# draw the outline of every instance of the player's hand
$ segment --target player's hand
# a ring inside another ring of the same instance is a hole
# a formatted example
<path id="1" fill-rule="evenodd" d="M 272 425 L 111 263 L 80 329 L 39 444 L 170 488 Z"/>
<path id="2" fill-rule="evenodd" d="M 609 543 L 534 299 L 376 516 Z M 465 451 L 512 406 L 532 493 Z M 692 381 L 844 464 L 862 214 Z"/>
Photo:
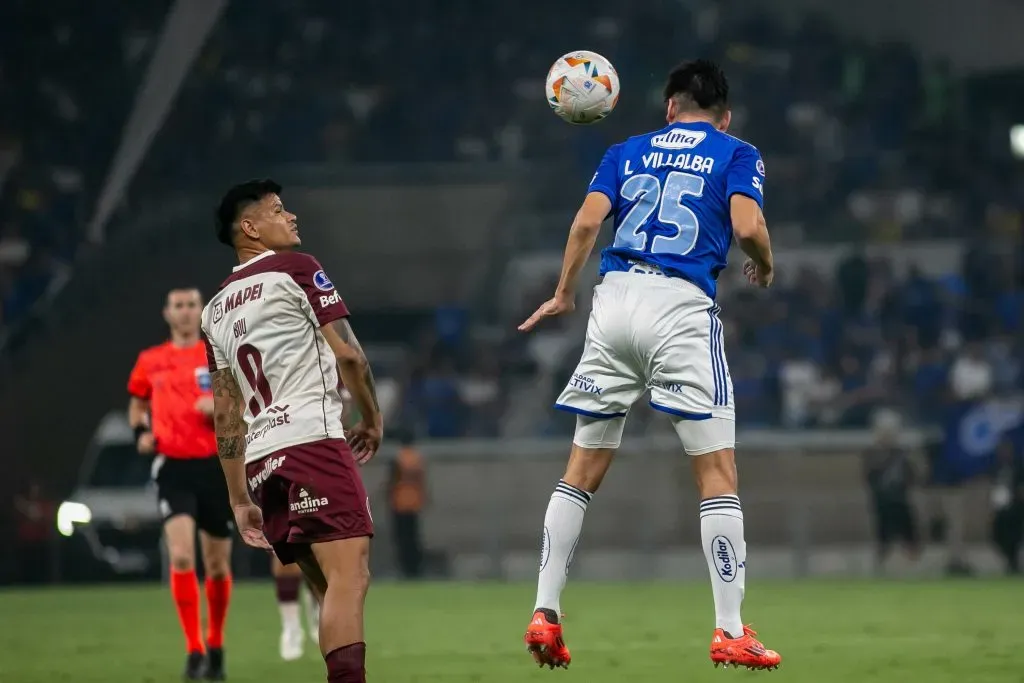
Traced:
<path id="1" fill-rule="evenodd" d="M 524 332 L 532 330 L 543 318 L 555 316 L 565 313 L 572 312 L 575 308 L 574 298 L 570 297 L 560 296 L 556 295 L 544 303 L 525 321 L 517 329 Z"/>
<path id="2" fill-rule="evenodd" d="M 145 432 L 140 434 L 137 441 L 137 451 L 141 454 L 151 454 L 155 452 L 155 438 L 152 432 Z"/>
<path id="3" fill-rule="evenodd" d="M 760 267 L 751 259 L 747 259 L 743 266 L 743 272 L 750 284 L 763 288 L 767 288 L 771 286 L 774 278 L 774 271 L 770 269 L 766 270 Z"/>
<path id="4" fill-rule="evenodd" d="M 259 507 L 250 501 L 250 502 L 233 505 L 233 511 L 236 525 L 241 536 L 246 545 L 265 550 L 273 550 L 263 533 L 263 516 Z"/>
<path id="5" fill-rule="evenodd" d="M 204 395 L 199 398 L 194 405 L 194 409 L 199 412 L 208 417 L 212 417 L 214 412 L 214 400 L 212 396 Z"/>
<path id="6" fill-rule="evenodd" d="M 346 438 L 357 462 L 361 465 L 373 458 L 379 448 L 382 439 L 383 427 L 381 422 L 374 424 L 369 424 L 361 420 L 350 429 L 346 431 Z"/>

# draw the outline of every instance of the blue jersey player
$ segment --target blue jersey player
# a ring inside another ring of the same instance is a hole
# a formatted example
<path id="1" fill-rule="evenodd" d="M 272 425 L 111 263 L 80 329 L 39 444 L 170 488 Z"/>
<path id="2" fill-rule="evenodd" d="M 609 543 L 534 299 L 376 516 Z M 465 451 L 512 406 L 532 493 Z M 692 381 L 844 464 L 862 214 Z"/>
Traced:
<path id="1" fill-rule="evenodd" d="M 612 146 L 601 161 L 570 232 L 556 294 L 519 327 L 526 332 L 544 318 L 573 311 L 577 277 L 593 249 L 602 221 L 614 216 L 614 242 L 601 253 L 602 282 L 596 286 L 583 355 L 555 407 L 577 414 L 577 425 L 567 469 L 551 498 L 544 522 L 542 554 L 535 611 L 524 640 L 539 665 L 566 666 L 571 662 L 559 622 L 561 594 L 588 504 L 601 482 L 620 443 L 628 408 L 649 389 L 653 408 L 669 416 L 692 463 L 700 499 L 701 538 L 713 588 L 716 622 L 711 648 L 712 662 L 761 669 L 777 668 L 782 657 L 763 646 L 741 620 L 740 608 L 744 592 L 746 550 L 734 455 L 735 437 L 734 400 L 716 299 L 717 277 L 724 268 L 733 238 L 749 257 L 743 269 L 750 283 L 767 288 L 773 280 L 773 258 L 762 212 L 765 168 L 756 147 L 726 134 L 731 118 L 726 77 L 716 64 L 702 60 L 682 64 L 671 72 L 665 90 L 668 126 Z"/>

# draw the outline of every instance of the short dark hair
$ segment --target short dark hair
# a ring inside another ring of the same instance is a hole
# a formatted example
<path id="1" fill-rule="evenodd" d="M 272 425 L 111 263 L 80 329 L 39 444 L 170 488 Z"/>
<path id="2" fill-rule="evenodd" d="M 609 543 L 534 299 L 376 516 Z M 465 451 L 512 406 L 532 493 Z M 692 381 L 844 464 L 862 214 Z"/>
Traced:
<path id="1" fill-rule="evenodd" d="M 729 84 L 724 72 L 715 62 L 703 58 L 682 63 L 671 71 L 664 89 L 664 98 L 666 102 L 673 99 L 683 108 L 706 110 L 718 117 L 723 116 L 728 108 Z"/>
<path id="2" fill-rule="evenodd" d="M 233 237 L 233 226 L 242 210 L 254 203 L 258 202 L 268 195 L 281 193 L 283 187 L 274 180 L 267 178 L 250 180 L 231 187 L 223 196 L 216 211 L 216 224 L 218 240 L 225 245 L 234 246 Z"/>

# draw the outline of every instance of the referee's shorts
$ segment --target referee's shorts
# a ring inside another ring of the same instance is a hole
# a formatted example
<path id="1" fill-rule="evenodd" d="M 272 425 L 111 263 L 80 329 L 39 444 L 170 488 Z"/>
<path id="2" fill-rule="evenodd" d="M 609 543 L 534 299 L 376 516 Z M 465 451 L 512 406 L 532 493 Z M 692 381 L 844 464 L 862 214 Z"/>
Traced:
<path id="1" fill-rule="evenodd" d="M 219 538 L 229 538 L 234 530 L 234 522 L 225 479 L 216 455 L 200 458 L 175 458 L 157 454 L 152 467 L 152 478 L 157 487 L 160 513 L 164 522 L 178 515 L 186 515 L 194 519 L 197 527 L 211 536 Z"/>

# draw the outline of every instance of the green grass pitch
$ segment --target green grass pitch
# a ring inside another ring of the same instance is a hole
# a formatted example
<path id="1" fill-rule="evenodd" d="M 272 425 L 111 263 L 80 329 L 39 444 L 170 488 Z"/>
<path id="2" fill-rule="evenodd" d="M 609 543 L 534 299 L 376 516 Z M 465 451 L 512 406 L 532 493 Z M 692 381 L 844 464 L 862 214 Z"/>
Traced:
<path id="1" fill-rule="evenodd" d="M 566 635 L 575 660 L 568 671 L 535 668 L 520 641 L 532 608 L 533 586 L 522 584 L 382 584 L 372 587 L 367 616 L 368 680 L 380 683 L 505 683 L 533 681 L 602 683 L 655 681 L 716 682 L 762 678 L 790 683 L 877 683 L 923 681 L 930 683 L 1006 683 L 1024 680 L 1024 582 L 998 580 L 917 582 L 751 582 L 744 616 L 785 659 L 779 672 L 713 669 L 707 655 L 713 612 L 707 584 L 571 584 L 565 595 Z M 0 592 L 0 683 L 157 683 L 178 681 L 183 658 L 182 641 L 166 588 L 149 586 Z M 322 660 L 310 644 L 303 660 L 286 664 L 277 658 L 279 624 L 271 586 L 251 583 L 237 585 L 229 623 L 226 646 L 229 680 L 239 683 L 300 683 L 326 680 Z"/>

